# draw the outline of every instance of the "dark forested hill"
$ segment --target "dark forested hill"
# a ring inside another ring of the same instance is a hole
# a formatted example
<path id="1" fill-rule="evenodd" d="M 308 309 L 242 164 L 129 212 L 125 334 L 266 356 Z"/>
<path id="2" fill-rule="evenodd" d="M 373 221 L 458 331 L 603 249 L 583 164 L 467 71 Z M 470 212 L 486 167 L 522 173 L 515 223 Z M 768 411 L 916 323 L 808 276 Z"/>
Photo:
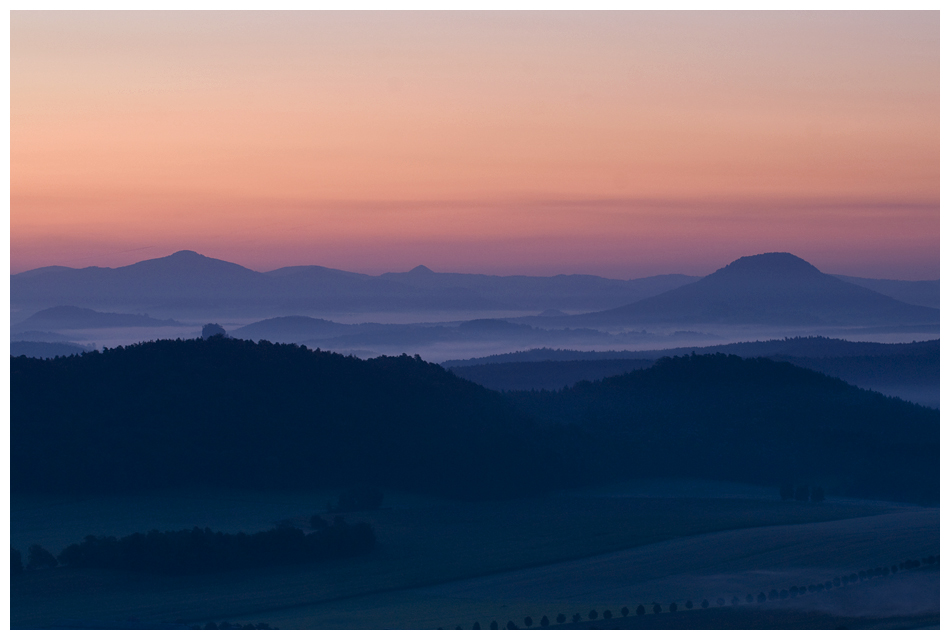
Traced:
<path id="1" fill-rule="evenodd" d="M 50 361 L 11 358 L 11 484 L 13 490 L 104 490 L 197 485 L 260 487 L 315 487 L 367 482 L 459 496 L 487 496 L 531 487 L 538 476 L 534 454 L 546 448 L 529 419 L 522 418 L 502 396 L 445 372 L 441 367 L 407 356 L 363 360 L 294 346 L 216 338 L 208 340 L 159 341 Z"/>
<path id="2" fill-rule="evenodd" d="M 497 393 L 457 377 L 439 366 L 406 356 L 364 360 L 293 346 L 215 337 L 207 340 L 160 341 L 53 360 L 11 358 L 11 487 L 13 491 L 95 491 L 207 485 L 256 488 L 289 487 L 332 487 L 363 482 L 459 497 L 496 497 L 579 483 L 635 476 L 676 475 L 772 484 L 788 482 L 820 483 L 831 493 L 936 501 L 939 484 L 938 412 L 895 400 L 783 362 L 718 355 L 660 359 L 653 367 L 556 392 Z"/>
<path id="3" fill-rule="evenodd" d="M 660 359 L 653 367 L 594 382 L 583 382 L 560 392 L 513 392 L 509 394 L 519 407 L 539 420 L 572 424 L 599 450 L 604 468 L 627 467 L 645 475 L 684 475 L 765 483 L 800 482 L 821 484 L 832 493 L 937 501 L 939 493 L 939 412 L 853 387 L 842 381 L 786 363 L 763 358 L 747 359 L 719 354 Z"/>

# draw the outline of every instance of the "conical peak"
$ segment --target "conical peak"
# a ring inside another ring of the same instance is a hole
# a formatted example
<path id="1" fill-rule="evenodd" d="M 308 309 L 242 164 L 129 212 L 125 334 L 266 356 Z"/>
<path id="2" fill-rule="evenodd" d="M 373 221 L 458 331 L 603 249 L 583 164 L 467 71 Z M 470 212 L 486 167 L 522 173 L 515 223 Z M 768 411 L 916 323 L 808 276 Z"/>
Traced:
<path id="1" fill-rule="evenodd" d="M 416 274 L 433 274 L 433 271 L 427 267 L 423 265 L 419 265 L 411 270 L 409 273 Z"/>

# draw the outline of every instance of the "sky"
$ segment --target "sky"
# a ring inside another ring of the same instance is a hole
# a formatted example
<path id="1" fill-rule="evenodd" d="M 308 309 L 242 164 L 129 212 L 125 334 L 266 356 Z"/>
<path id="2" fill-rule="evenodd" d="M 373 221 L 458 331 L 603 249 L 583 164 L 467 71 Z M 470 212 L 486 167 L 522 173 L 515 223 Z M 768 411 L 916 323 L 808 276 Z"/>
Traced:
<path id="1" fill-rule="evenodd" d="M 939 13 L 932 12 L 12 12 L 11 16 L 11 273 L 49 265 L 115 267 L 188 249 L 259 270 L 309 264 L 374 274 L 426 265 L 436 271 L 542 275 L 579 272 L 626 279 L 672 272 L 703 276 L 743 255 L 789 250 L 826 272 L 875 278 L 932 279 L 939 277 Z"/>

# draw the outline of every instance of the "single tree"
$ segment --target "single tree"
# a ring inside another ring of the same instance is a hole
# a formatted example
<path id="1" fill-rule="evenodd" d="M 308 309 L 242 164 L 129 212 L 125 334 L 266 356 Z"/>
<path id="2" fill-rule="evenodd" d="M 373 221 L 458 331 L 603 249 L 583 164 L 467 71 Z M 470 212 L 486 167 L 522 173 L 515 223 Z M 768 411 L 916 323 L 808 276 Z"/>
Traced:
<path id="1" fill-rule="evenodd" d="M 224 338 L 228 337 L 226 331 L 221 325 L 214 323 L 208 323 L 202 327 L 202 338 L 206 340 L 216 336 Z"/>
<path id="2" fill-rule="evenodd" d="M 773 588 L 769 593 L 768 595 L 768 599 L 770 600 L 774 600 L 778 599 L 779 595 L 778 590 Z"/>
<path id="3" fill-rule="evenodd" d="M 662 607 L 658 603 L 654 603 L 653 610 L 654 614 L 658 614 L 662 612 Z"/>
<path id="4" fill-rule="evenodd" d="M 645 614 L 645 609 L 644 605 L 641 604 L 637 606 L 636 613 L 639 617 Z"/>
<path id="5" fill-rule="evenodd" d="M 517 626 L 513 623 L 514 622 L 509 620 L 506 626 L 507 630 L 513 630 L 517 629 Z"/>
<path id="6" fill-rule="evenodd" d="M 559 613 L 556 619 L 557 623 L 559 624 L 563 624 L 566 622 L 566 618 L 565 614 L 561 613 Z"/>
<path id="7" fill-rule="evenodd" d="M 480 630 L 481 628 L 479 622 L 476 621 L 473 625 L 472 629 L 475 630 Z"/>
<path id="8" fill-rule="evenodd" d="M 579 623 L 581 620 L 581 616 L 579 613 L 575 613 L 572 617 L 572 621 L 575 623 Z"/>
<path id="9" fill-rule="evenodd" d="M 588 615 L 588 619 L 591 620 L 595 620 L 598 616 L 598 615 L 597 611 L 592 609 L 589 613 Z"/>
<path id="10" fill-rule="evenodd" d="M 533 620 L 530 616 L 526 616 L 524 619 L 524 623 L 525 627 L 531 627 L 533 624 Z"/>
<path id="11" fill-rule="evenodd" d="M 740 600 L 737 595 L 732 597 L 731 602 L 732 606 L 736 606 L 740 604 Z"/>
<path id="12" fill-rule="evenodd" d="M 746 598 L 745 599 L 747 603 L 753 603 L 754 601 L 754 597 L 751 595 L 753 594 L 747 594 Z"/>
<path id="13" fill-rule="evenodd" d="M 669 610 L 671 613 L 675 613 L 677 611 L 678 607 L 676 603 L 677 602 L 672 602 L 669 606 Z"/>
<path id="14" fill-rule="evenodd" d="M 707 599 L 703 599 L 701 603 L 701 607 L 704 609 L 708 608 L 709 606 L 709 602 Z"/>
<path id="15" fill-rule="evenodd" d="M 757 601 L 758 603 L 762 603 L 766 601 L 767 600 L 767 596 L 764 592 L 760 592 L 760 593 L 757 597 Z"/>
<path id="16" fill-rule="evenodd" d="M 725 601 L 724 599 L 720 597 L 721 598 L 717 598 L 717 605 L 721 607 L 725 605 Z"/>
<path id="17" fill-rule="evenodd" d="M 609 609 L 604 611 L 602 615 L 604 619 L 608 620 L 612 618 L 612 613 Z"/>
<path id="18" fill-rule="evenodd" d="M 693 607 L 693 603 L 691 600 L 687 600 L 685 603 L 685 605 L 686 609 L 691 610 Z"/>
<path id="19" fill-rule="evenodd" d="M 790 596 L 788 590 L 784 589 L 779 594 L 781 599 L 786 599 Z"/>
<path id="20" fill-rule="evenodd" d="M 623 617 L 627 617 L 629 615 L 629 611 L 628 607 L 624 606 L 621 610 L 621 613 Z"/>
<path id="21" fill-rule="evenodd" d="M 548 618 L 545 614 L 541 619 L 540 621 L 540 625 L 545 628 L 549 626 L 550 623 Z"/>
<path id="22" fill-rule="evenodd" d="M 490 629 L 492 630 L 496 630 L 498 629 L 498 625 L 497 621 L 493 620 L 492 620 L 490 624 Z"/>

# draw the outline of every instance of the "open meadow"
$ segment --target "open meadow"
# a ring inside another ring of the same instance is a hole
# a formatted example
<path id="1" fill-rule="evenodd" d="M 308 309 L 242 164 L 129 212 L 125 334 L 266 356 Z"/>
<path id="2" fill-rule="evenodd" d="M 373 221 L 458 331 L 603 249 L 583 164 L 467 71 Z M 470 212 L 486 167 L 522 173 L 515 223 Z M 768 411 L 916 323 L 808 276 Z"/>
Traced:
<path id="1" fill-rule="evenodd" d="M 209 621 L 266 622 L 280 628 L 469 628 L 478 620 L 484 629 L 493 618 L 501 622 L 576 613 L 659 602 L 715 600 L 829 579 L 843 573 L 939 553 L 939 511 L 904 504 L 830 499 L 818 504 L 779 501 L 777 490 L 732 484 L 683 481 L 642 481 L 507 501 L 462 502 L 388 493 L 382 510 L 346 513 L 347 522 L 371 522 L 379 541 L 370 555 L 296 567 L 279 567 L 195 576 L 159 576 L 86 569 L 57 569 L 26 572 L 11 583 L 11 625 L 15 628 L 124 624 L 148 626 L 204 624 Z M 173 530 L 198 526 L 229 532 L 263 530 L 284 519 L 305 528 L 311 514 L 324 512 L 333 493 L 297 494 L 227 493 L 211 491 L 78 500 L 15 496 L 11 508 L 11 539 L 22 551 L 35 542 L 55 553 L 88 534 L 120 536 L 152 529 Z M 849 611 L 872 616 L 880 612 L 935 610 L 937 587 L 924 585 L 918 604 L 881 609 L 881 603 L 854 604 Z M 829 594 L 797 600 L 824 603 Z"/>

